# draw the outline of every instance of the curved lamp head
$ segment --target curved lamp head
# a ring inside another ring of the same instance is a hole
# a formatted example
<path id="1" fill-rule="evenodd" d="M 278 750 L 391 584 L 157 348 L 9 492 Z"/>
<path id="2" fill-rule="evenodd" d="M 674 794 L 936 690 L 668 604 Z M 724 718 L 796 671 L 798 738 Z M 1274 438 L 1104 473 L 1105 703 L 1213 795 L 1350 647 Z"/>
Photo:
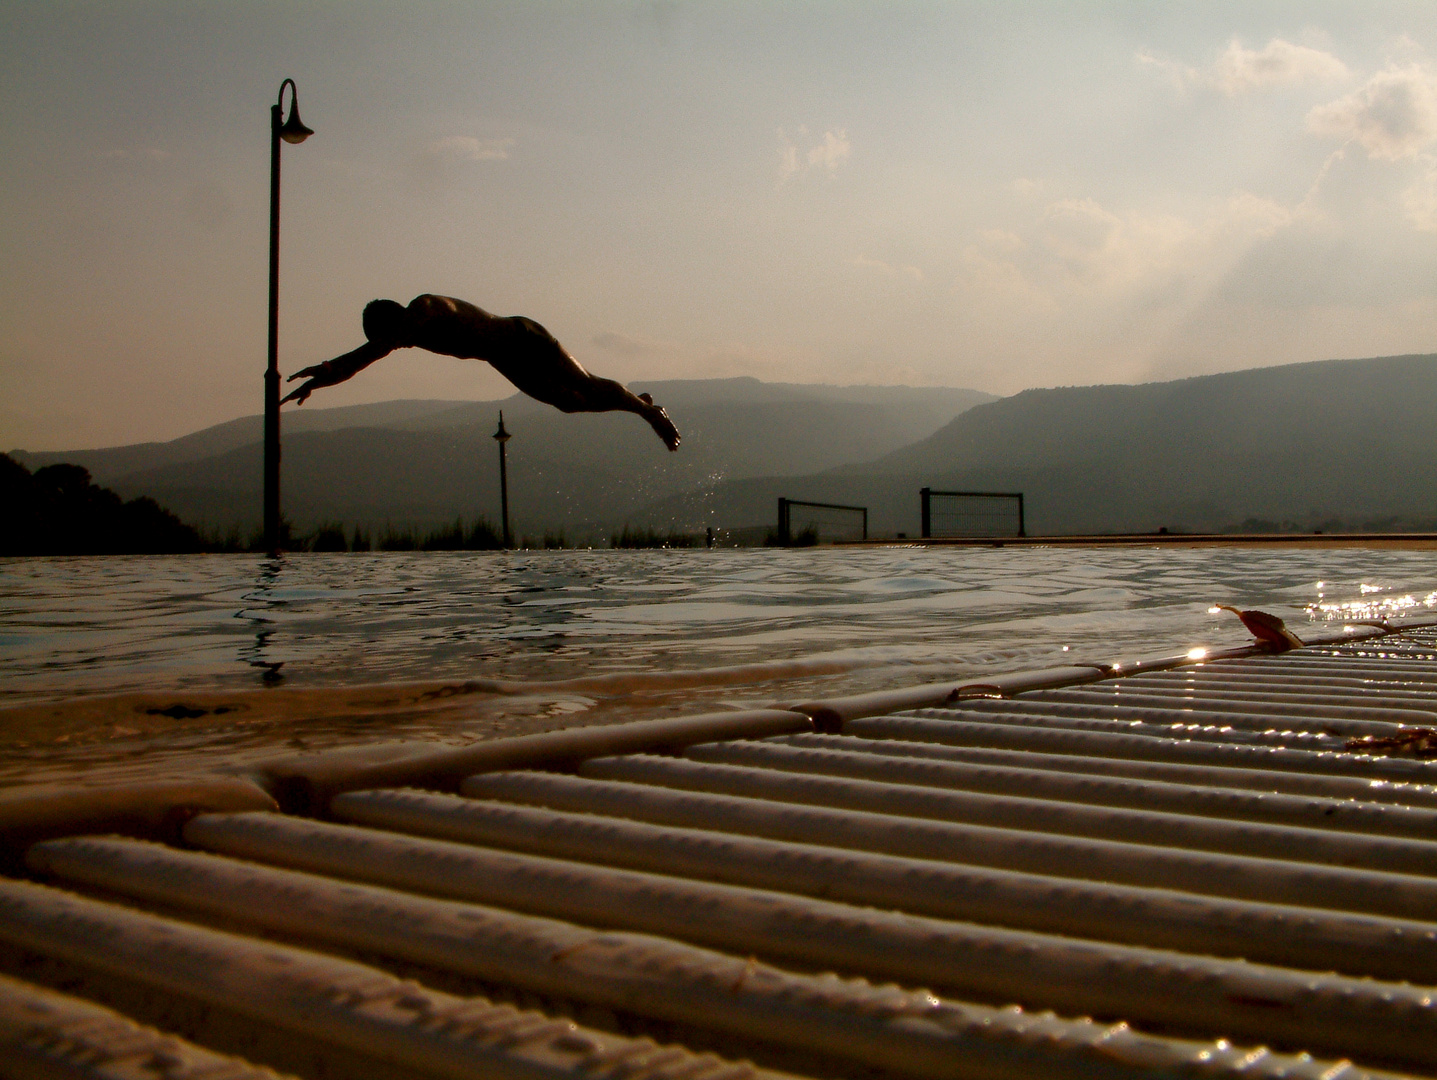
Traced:
<path id="1" fill-rule="evenodd" d="M 291 90 L 291 105 L 289 115 L 279 130 L 280 138 L 291 144 L 301 143 L 314 133 L 313 130 L 304 125 L 300 118 L 297 102 L 297 90 L 293 81 L 287 78 L 280 88 L 279 101 L 282 106 L 284 86 L 288 85 Z"/>
<path id="2" fill-rule="evenodd" d="M 499 427 L 492 437 L 502 445 L 512 437 L 505 427 L 503 421 L 502 410 L 499 417 Z"/>

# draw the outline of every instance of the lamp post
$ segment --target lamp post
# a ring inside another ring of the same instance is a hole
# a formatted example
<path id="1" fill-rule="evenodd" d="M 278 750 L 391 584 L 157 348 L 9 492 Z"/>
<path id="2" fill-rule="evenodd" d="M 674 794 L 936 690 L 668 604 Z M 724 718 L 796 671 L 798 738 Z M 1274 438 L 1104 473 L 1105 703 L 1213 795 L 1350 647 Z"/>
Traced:
<path id="1" fill-rule="evenodd" d="M 277 362 L 280 194 L 280 141 L 298 144 L 314 133 L 301 122 L 297 106 L 297 90 L 293 79 L 286 78 L 281 85 L 276 103 L 271 107 L 271 134 L 268 345 L 268 364 L 265 377 L 264 464 L 264 528 L 266 548 L 271 555 L 278 555 L 280 546 L 280 377 Z M 285 86 L 290 88 L 290 112 L 287 121 L 282 119 Z"/>
<path id="2" fill-rule="evenodd" d="M 507 476 L 506 443 L 512 436 L 505 428 L 501 409 L 499 416 L 499 427 L 492 437 L 499 443 L 499 451 L 503 539 L 504 547 L 508 549 L 512 547 L 507 492 Z"/>

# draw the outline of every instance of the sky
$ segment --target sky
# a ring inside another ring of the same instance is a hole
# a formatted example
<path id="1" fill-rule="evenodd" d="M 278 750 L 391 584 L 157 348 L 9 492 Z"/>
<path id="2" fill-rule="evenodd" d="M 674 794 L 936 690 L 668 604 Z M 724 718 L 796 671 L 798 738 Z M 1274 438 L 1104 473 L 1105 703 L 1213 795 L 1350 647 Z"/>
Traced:
<path id="1" fill-rule="evenodd" d="M 364 303 L 434 291 L 542 322 L 589 370 L 625 381 L 752 376 L 769 381 L 963 386 L 1008 395 L 1029 387 L 1161 380 L 1282 363 L 1437 351 L 1437 22 L 1431 2 L 910 3 L 900 2 L 670 2 L 258 3 L 0 1 L 0 448 L 75 449 L 170 438 L 261 409 L 266 348 L 269 109 L 284 77 L 294 77 L 310 141 L 283 149 L 280 368 L 286 373 L 357 347 Z M 407 398 L 496 399 L 512 391 L 487 365 L 405 350 L 311 399 L 308 408 Z"/>

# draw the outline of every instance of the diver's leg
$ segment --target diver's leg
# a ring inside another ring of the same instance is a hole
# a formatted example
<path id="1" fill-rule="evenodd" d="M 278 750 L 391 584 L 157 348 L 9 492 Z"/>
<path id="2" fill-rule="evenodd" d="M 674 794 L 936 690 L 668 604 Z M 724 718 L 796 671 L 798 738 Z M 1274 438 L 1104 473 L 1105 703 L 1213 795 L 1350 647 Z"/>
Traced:
<path id="1" fill-rule="evenodd" d="M 643 417 L 672 451 L 679 445 L 679 434 L 663 409 L 653 403 L 648 395 L 635 395 L 618 382 L 590 374 L 543 328 L 530 320 L 516 317 L 508 320 L 511 336 L 509 349 L 486 349 L 480 354 L 523 393 L 567 413 L 627 411 Z"/>
<path id="2" fill-rule="evenodd" d="M 550 380 L 544 389 L 545 397 L 539 398 L 567 413 L 625 411 L 637 414 L 646 420 L 670 450 L 676 450 L 680 442 L 680 435 L 663 408 L 655 404 L 649 394 L 636 395 L 616 381 L 591 375 L 574 363 L 579 372 L 577 376 L 570 370 L 565 370 L 562 379 Z"/>
<path id="3" fill-rule="evenodd" d="M 645 403 L 617 381 L 592 375 L 585 371 L 583 380 L 576 380 L 573 388 L 576 395 L 584 404 L 580 411 L 626 411 L 641 413 Z"/>
<path id="4" fill-rule="evenodd" d="M 582 411 L 627 411 L 637 414 L 645 419 L 671 451 L 676 450 L 680 442 L 679 433 L 663 408 L 655 404 L 649 394 L 636 395 L 616 381 L 589 375 L 588 397 L 592 404 Z"/>

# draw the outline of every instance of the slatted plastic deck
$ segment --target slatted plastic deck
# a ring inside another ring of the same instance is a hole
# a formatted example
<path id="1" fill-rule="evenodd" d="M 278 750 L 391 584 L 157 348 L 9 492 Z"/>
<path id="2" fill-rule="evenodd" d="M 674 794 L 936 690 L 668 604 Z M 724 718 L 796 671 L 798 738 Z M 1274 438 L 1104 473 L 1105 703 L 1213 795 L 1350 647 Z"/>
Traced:
<path id="1" fill-rule="evenodd" d="M 1353 740 L 1437 726 L 1437 639 L 1433 630 L 1371 628 L 1277 656 L 1247 649 L 1119 667 L 1098 664 L 733 713 L 503 739 L 462 749 L 308 755 L 273 762 L 254 776 L 0 801 L 7 874 L 0 887 L 0 1075 L 32 1077 L 470 1077 L 736 1080 L 784 1074 L 865 1078 L 1437 1077 L 1437 760 L 1353 749 Z"/>

